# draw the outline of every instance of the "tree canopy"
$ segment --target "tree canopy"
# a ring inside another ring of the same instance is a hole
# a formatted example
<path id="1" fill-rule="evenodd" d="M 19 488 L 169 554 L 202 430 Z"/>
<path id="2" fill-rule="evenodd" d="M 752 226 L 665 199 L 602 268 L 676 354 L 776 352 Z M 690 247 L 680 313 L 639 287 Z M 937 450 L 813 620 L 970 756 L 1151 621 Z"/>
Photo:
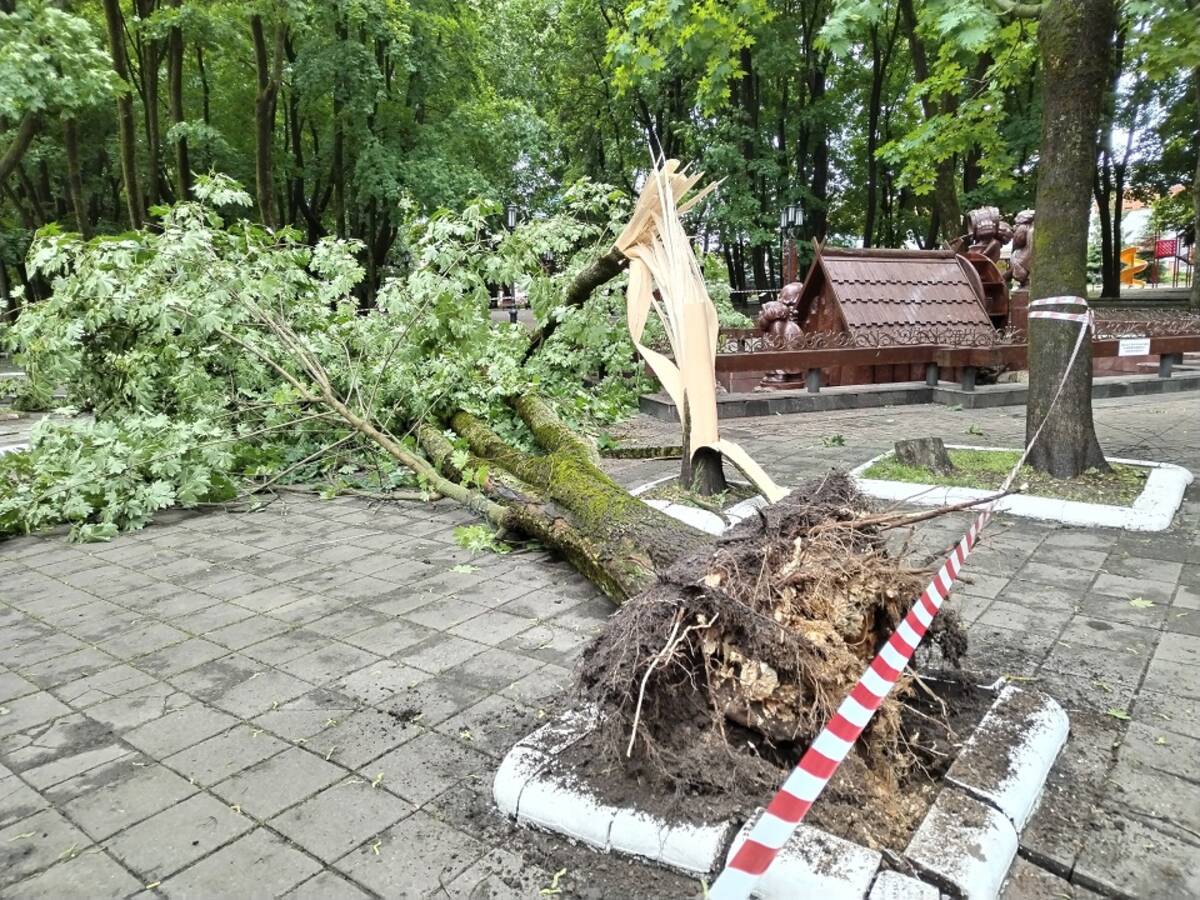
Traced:
<path id="1" fill-rule="evenodd" d="M 409 264 L 402 223 L 411 210 L 462 209 L 477 198 L 519 206 L 523 217 L 553 215 L 567 186 L 582 177 L 629 192 L 647 169 L 650 150 L 690 160 L 723 184 L 696 224 L 699 239 L 722 254 L 733 289 L 768 288 L 779 280 L 778 210 L 794 202 L 804 210 L 803 237 L 877 245 L 936 245 L 961 233 L 963 211 L 987 203 L 1011 213 L 1032 205 L 1041 130 L 1041 73 L 1035 5 L 957 0 L 706 0 L 687 4 L 660 0 L 502 0 L 487 4 L 446 0 L 79 0 L 6 0 L 0 4 L 0 286 L 7 297 L 18 283 L 36 298 L 42 285 L 29 279 L 23 258 L 35 229 L 54 221 L 83 233 L 116 233 L 154 217 L 158 205 L 188 199 L 193 175 L 219 171 L 252 188 L 254 218 L 272 227 L 295 226 L 310 245 L 329 235 L 359 241 L 360 300 L 371 303 L 386 271 Z M 1124 4 L 1102 130 L 1095 195 L 1110 233 L 1125 191 L 1151 198 L 1196 180 L 1198 40 L 1195 5 L 1141 0 Z M 1117 265 L 1109 239 L 1104 270 Z"/>

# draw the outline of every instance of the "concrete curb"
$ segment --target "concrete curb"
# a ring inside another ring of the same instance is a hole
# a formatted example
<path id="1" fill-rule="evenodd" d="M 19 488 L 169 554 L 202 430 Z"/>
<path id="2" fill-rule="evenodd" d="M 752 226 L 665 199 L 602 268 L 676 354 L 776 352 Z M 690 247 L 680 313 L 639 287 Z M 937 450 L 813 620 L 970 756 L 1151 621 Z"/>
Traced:
<path id="1" fill-rule="evenodd" d="M 768 504 L 766 498 L 757 494 L 722 511 L 721 515 L 699 508 L 657 499 L 647 499 L 642 502 L 690 526 L 697 528 L 715 536 L 719 536 Z M 640 496 L 658 485 L 676 478 L 675 473 L 640 485 L 630 490 L 631 496 Z M 747 483 L 732 481 L 730 483 L 745 484 Z"/>
<path id="2" fill-rule="evenodd" d="M 801 824 L 780 850 L 772 864 L 759 879 L 753 895 L 763 900 L 787 900 L 809 896 L 829 900 L 863 900 L 871 886 L 882 862 L 882 854 L 812 827 Z M 742 828 L 735 837 L 726 858 L 726 862 L 736 853 L 762 812 L 761 808 Z"/>
<path id="3" fill-rule="evenodd" d="M 1053 521 L 1076 526 L 1121 528 L 1133 531 L 1161 531 L 1169 527 L 1182 501 L 1184 492 L 1193 479 L 1192 472 L 1173 464 L 1111 457 L 1110 462 L 1135 465 L 1151 469 L 1144 489 L 1132 506 L 1114 506 L 1015 494 L 997 501 L 996 510 L 1023 517 Z M 985 499 L 993 493 L 985 490 L 863 478 L 863 473 L 875 463 L 892 455 L 894 451 L 887 451 L 852 469 L 850 473 L 861 491 L 868 496 L 922 506 L 941 506 Z M 950 449 L 1009 450 L 1014 448 L 981 447 L 947 445 Z"/>
<path id="4" fill-rule="evenodd" d="M 1008 685 L 1003 688 L 994 704 L 971 736 L 946 775 L 947 781 L 1004 813 L 1018 832 L 1025 827 L 1038 805 L 1047 776 L 1068 737 L 1070 720 L 1057 702 L 1043 694 L 1027 691 Z M 1003 748 L 1002 755 L 995 752 L 997 747 Z"/>
<path id="5" fill-rule="evenodd" d="M 934 882 L 965 900 L 993 900 L 998 897 L 1018 849 L 1018 835 L 1011 822 L 996 809 L 953 788 L 945 788 L 940 793 L 911 840 L 904 856 Z"/>
<path id="6" fill-rule="evenodd" d="M 903 854 L 927 880 L 881 869 L 882 854 L 809 826 L 801 825 L 761 880 L 754 895 L 763 900 L 807 895 L 838 900 L 936 900 L 940 888 L 958 893 L 967 900 L 994 900 L 999 894 L 1017 851 L 1018 834 L 1039 801 L 1046 778 L 1067 736 L 1068 721 L 1061 707 L 1045 695 L 1008 685 L 1002 689 L 953 766 L 944 786 Z M 499 810 L 523 824 L 560 834 L 604 852 L 614 851 L 650 860 L 691 875 L 709 876 L 737 850 L 762 809 L 731 838 L 736 822 L 699 823 L 673 822 L 637 810 L 599 802 L 585 784 L 568 774 L 549 771 L 553 758 L 596 726 L 595 710 L 565 713 L 516 744 L 501 763 L 492 789 Z M 998 758 L 983 751 L 995 741 L 1003 742 L 1007 752 Z"/>
<path id="7" fill-rule="evenodd" d="M 934 886 L 892 870 L 879 871 L 866 900 L 940 900 L 940 891 Z"/>

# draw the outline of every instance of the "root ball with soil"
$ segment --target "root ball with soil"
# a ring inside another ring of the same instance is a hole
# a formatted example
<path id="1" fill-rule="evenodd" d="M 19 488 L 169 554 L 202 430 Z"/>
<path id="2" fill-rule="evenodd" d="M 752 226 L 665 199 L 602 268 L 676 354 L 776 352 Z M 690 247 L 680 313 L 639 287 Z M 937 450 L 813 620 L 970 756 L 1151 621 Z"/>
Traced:
<path id="1" fill-rule="evenodd" d="M 711 549 L 671 565 L 651 588 L 623 605 L 584 653 L 577 672 L 582 693 L 602 711 L 600 728 L 589 742 L 594 764 L 622 771 L 625 776 L 677 797 L 739 793 L 763 800 L 822 728 L 929 581 L 930 571 L 910 567 L 889 552 L 883 535 L 888 519 L 874 514 L 847 476 L 836 473 L 800 486 L 791 495 L 725 534 Z M 917 763 L 902 725 L 902 706 L 914 691 L 913 676 L 907 673 L 882 705 L 831 786 L 831 793 L 906 818 L 900 783 Z M 956 666 L 965 649 L 965 633 L 953 612 L 943 611 L 928 636 L 948 662 Z"/>

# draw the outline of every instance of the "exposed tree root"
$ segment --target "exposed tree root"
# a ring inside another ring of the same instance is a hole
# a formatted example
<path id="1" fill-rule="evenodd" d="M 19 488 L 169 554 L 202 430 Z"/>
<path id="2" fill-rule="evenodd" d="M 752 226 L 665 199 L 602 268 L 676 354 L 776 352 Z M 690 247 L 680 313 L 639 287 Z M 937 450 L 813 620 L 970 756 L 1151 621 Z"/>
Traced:
<path id="1" fill-rule="evenodd" d="M 653 587 L 624 605 L 584 654 L 578 671 L 581 688 L 604 712 L 599 751 L 615 765 L 666 788 L 689 794 L 774 787 L 782 764 L 791 764 L 812 740 L 926 584 L 930 573 L 909 568 L 886 552 L 880 517 L 871 516 L 846 475 L 832 475 L 799 487 L 792 495 L 726 535 L 720 543 L 667 569 Z M 857 793 L 895 799 L 899 777 L 915 763 L 901 730 L 901 706 L 914 689 L 906 676 L 883 705 L 845 766 Z M 951 612 L 941 614 L 931 637 L 948 660 L 955 663 L 965 650 L 965 635 Z"/>

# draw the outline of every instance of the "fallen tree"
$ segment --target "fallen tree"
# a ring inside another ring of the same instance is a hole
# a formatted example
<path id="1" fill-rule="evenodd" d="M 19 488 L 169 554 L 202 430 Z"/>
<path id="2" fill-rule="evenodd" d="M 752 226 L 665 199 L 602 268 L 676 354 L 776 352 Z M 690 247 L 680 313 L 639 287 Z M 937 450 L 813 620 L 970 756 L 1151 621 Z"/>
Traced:
<path id="1" fill-rule="evenodd" d="M 46 233 L 35 242 L 30 263 L 54 284 L 53 296 L 23 314 L 10 337 L 20 360 L 43 385 L 67 385 L 70 400 L 91 419 L 40 424 L 31 450 L 0 459 L 0 531 L 19 533 L 67 523 L 80 540 L 104 539 L 147 522 L 158 508 L 233 501 L 293 481 L 367 479 L 377 491 L 396 486 L 454 500 L 477 513 L 502 535 L 532 538 L 556 550 L 618 604 L 636 598 L 593 651 L 583 676 L 613 721 L 633 735 L 626 758 L 661 755 L 679 736 L 663 737 L 671 716 L 707 716 L 709 737 L 721 737 L 726 719 L 782 748 L 807 739 L 912 598 L 920 578 L 886 555 L 877 528 L 844 479 L 831 479 L 779 507 L 723 545 L 642 502 L 604 472 L 586 428 L 630 408 L 641 377 L 616 292 L 600 289 L 576 309 L 553 306 L 581 278 L 595 286 L 593 259 L 623 216 L 585 189 L 578 212 L 531 224 L 500 241 L 490 236 L 483 206 L 417 223 L 410 232 L 411 272 L 380 289 L 377 309 L 361 313 L 351 293 L 361 276 L 353 244 L 333 240 L 305 248 L 292 234 L 221 221 L 217 209 L 250 199 L 224 179 L 203 179 L 196 184 L 197 201 L 174 206 L 154 232 L 85 241 L 73 235 Z M 564 274 L 532 283 L 531 294 L 560 324 L 531 358 L 524 329 L 490 323 L 486 285 L 538 270 L 547 246 L 575 256 Z M 887 711 L 871 734 L 882 736 L 884 774 L 900 761 Z M 685 683 L 696 685 L 695 696 L 664 705 Z M 580 372 L 606 372 L 599 385 L 583 388 Z"/>

